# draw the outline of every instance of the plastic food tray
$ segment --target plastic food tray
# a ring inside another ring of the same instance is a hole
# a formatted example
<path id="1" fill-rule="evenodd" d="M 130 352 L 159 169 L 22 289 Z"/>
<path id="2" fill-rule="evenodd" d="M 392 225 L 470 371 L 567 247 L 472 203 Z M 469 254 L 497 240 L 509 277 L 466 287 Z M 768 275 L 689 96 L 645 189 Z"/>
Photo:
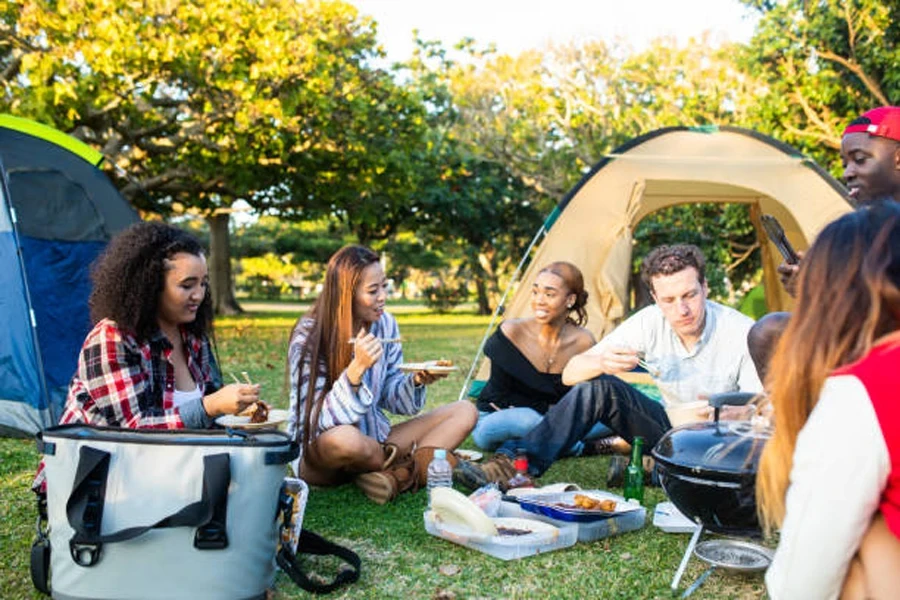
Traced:
<path id="1" fill-rule="evenodd" d="M 640 529 L 644 526 L 646 519 L 646 508 L 642 508 L 614 515 L 604 519 L 591 522 L 570 522 L 558 520 L 547 516 L 526 511 L 517 504 L 505 501 L 500 504 L 498 515 L 504 517 L 517 517 L 533 519 L 560 527 L 573 528 L 576 532 L 576 538 L 578 542 L 589 542 Z"/>
<path id="2" fill-rule="evenodd" d="M 523 510 L 552 518 L 561 521 L 585 523 L 599 521 L 628 512 L 641 510 L 641 506 L 635 502 L 628 502 L 621 496 L 602 490 L 581 490 L 548 495 L 524 496 L 519 496 L 518 501 Z M 612 511 L 579 508 L 572 506 L 577 495 L 581 495 L 598 500 L 610 500 L 616 503 L 616 509 Z"/>
<path id="3" fill-rule="evenodd" d="M 454 543 L 476 550 L 503 560 L 511 560 L 573 546 L 577 540 L 577 530 L 569 524 L 559 527 L 533 521 L 534 525 L 540 525 L 533 533 L 520 536 L 486 536 L 460 529 L 436 520 L 431 511 L 426 511 L 424 515 L 425 528 L 428 533 Z M 528 527 L 528 520 L 520 518 L 499 518 L 494 520 L 497 525 L 505 525 L 511 527 L 524 528 Z"/>

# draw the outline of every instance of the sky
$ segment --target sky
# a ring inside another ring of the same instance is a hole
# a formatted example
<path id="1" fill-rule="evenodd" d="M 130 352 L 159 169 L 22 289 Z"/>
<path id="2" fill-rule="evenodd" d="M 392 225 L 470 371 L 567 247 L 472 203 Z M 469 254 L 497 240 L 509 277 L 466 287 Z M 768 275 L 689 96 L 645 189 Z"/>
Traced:
<path id="1" fill-rule="evenodd" d="M 464 37 L 474 38 L 479 48 L 495 42 L 499 52 L 515 55 L 524 50 L 542 48 L 547 44 L 599 39 L 609 42 L 619 40 L 636 49 L 644 48 L 651 39 L 663 36 L 674 36 L 682 44 L 708 30 L 714 41 L 748 41 L 755 23 L 751 11 L 735 0 L 443 0 L 347 0 L 363 14 L 372 16 L 378 24 L 378 39 L 387 52 L 389 62 L 408 59 L 413 50 L 412 29 L 418 29 L 421 39 L 442 41 L 448 48 Z"/>

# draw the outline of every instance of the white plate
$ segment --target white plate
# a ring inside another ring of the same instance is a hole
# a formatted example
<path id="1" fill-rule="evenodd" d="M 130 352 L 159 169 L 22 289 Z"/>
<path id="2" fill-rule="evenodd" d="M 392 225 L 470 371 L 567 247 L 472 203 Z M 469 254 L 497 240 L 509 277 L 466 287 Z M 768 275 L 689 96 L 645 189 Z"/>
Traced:
<path id="1" fill-rule="evenodd" d="M 482 453 L 477 451 L 465 449 L 459 449 L 452 451 L 456 456 L 460 458 L 471 462 L 475 462 L 479 461 L 483 457 Z"/>
<path id="2" fill-rule="evenodd" d="M 408 363 L 403 363 L 398 366 L 399 369 L 404 372 L 414 372 L 425 371 L 434 374 L 441 374 L 450 373 L 458 370 L 458 367 L 454 365 L 450 366 L 444 366 L 436 365 L 437 361 L 424 361 L 426 362 Z"/>
<path id="3" fill-rule="evenodd" d="M 654 513 L 653 524 L 665 532 L 670 533 L 693 533 L 698 526 L 682 513 L 675 506 L 672 502 L 663 502 L 656 505 Z"/>
<path id="4" fill-rule="evenodd" d="M 260 423 L 250 423 L 250 416 L 223 415 L 215 419 L 215 422 L 221 426 L 225 427 L 245 429 L 271 429 L 275 428 L 280 424 L 288 420 L 288 411 L 281 409 L 270 409 L 268 415 L 268 421 Z"/>

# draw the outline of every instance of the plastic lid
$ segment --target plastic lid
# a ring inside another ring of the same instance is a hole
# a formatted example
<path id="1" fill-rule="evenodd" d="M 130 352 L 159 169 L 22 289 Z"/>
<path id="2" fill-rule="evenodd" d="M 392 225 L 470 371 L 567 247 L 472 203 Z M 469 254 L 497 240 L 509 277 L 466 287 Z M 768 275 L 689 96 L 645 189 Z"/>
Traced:
<path id="1" fill-rule="evenodd" d="M 446 449 L 442 449 L 438 448 L 440 449 L 435 449 L 433 456 L 434 458 L 445 459 L 446 459 Z"/>

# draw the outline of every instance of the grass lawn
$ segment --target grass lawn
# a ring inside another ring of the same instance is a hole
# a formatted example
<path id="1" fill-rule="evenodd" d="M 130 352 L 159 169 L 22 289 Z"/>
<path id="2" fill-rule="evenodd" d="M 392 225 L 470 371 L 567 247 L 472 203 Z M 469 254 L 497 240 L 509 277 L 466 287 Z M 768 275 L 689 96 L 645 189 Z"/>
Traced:
<path id="1" fill-rule="evenodd" d="M 431 536 L 424 531 L 422 516 L 426 503 L 425 491 L 404 495 L 391 505 L 379 506 L 369 502 L 353 485 L 338 488 L 312 490 L 304 524 L 313 531 L 355 550 L 364 559 L 361 580 L 331 598 L 465 599 L 486 598 L 546 599 L 617 598 L 638 599 L 673 598 L 669 585 L 688 542 L 688 535 L 664 534 L 651 525 L 654 504 L 666 499 L 660 489 L 647 490 L 648 522 L 642 530 L 508 563 Z M 43 598 L 31 585 L 28 566 L 29 550 L 34 532 L 35 513 L 29 485 L 38 457 L 31 440 L 0 439 L 0 597 L 4 600 Z M 277 407 L 286 407 L 284 364 L 289 332 L 296 314 L 273 312 L 217 320 L 218 348 L 224 374 L 245 372 L 262 384 L 264 398 Z M 457 313 L 440 316 L 415 311 L 397 314 L 404 337 L 404 357 L 410 361 L 447 357 L 462 367 L 461 372 L 431 386 L 428 397 L 429 408 L 457 399 L 467 370 L 489 318 Z M 696 599 L 765 598 L 762 576 L 739 576 L 717 571 L 691 596 Z M 562 459 L 541 480 L 545 482 L 574 481 L 586 489 L 605 486 L 606 458 Z M 309 597 L 285 576 L 278 574 L 275 599 L 283 600 Z M 682 580 L 682 591 L 705 570 L 706 564 L 696 558 L 691 561 Z M 325 560 L 307 563 L 313 570 L 330 568 L 335 564 Z"/>

